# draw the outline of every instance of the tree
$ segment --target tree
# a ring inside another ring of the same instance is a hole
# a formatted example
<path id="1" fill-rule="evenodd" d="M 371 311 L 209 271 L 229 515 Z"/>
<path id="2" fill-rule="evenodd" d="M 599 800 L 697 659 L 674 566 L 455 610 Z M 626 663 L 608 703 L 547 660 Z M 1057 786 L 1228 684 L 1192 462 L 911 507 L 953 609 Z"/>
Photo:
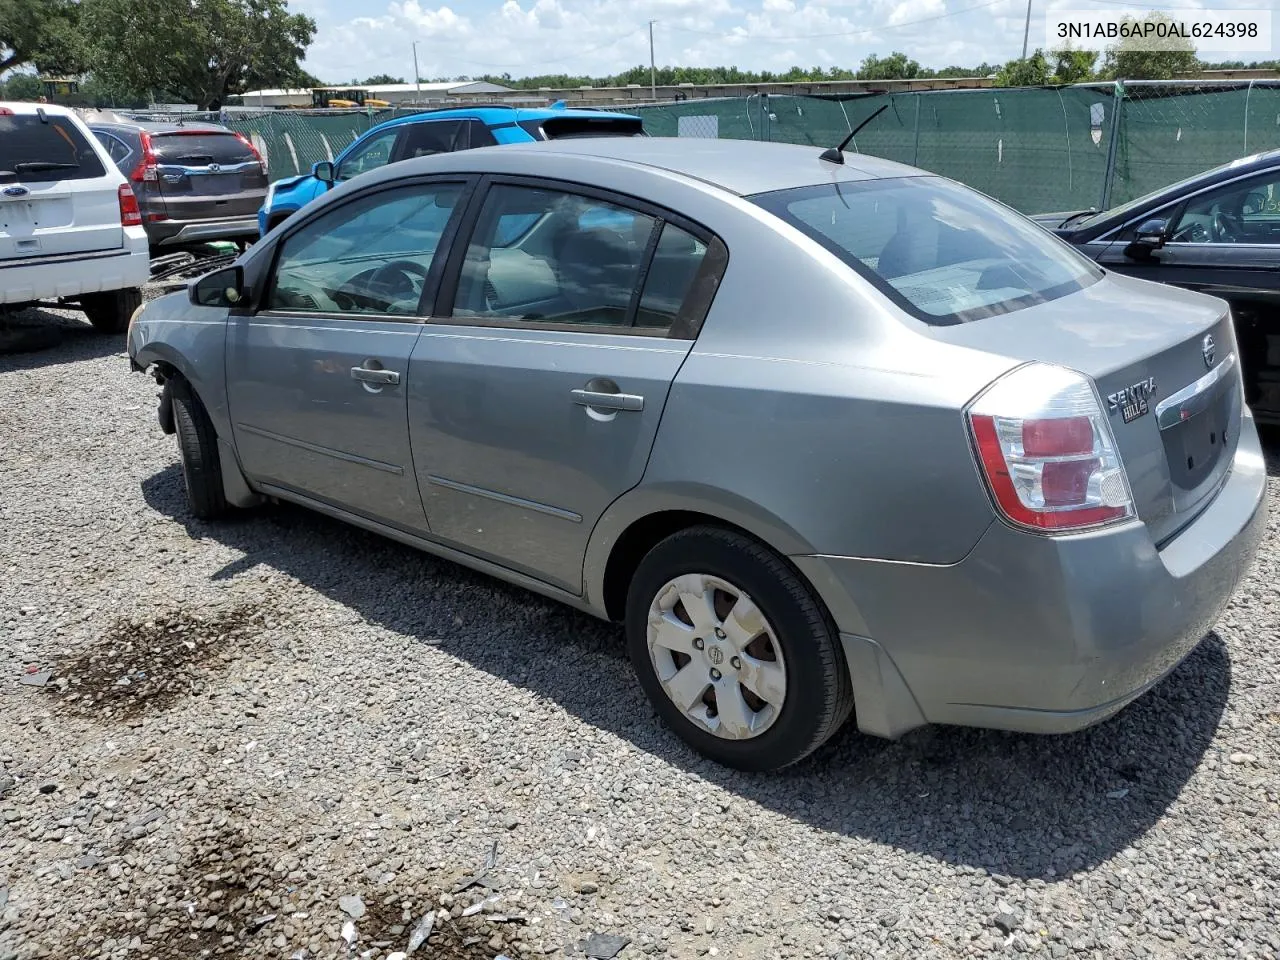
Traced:
<path id="1" fill-rule="evenodd" d="M 372 76 L 363 81 L 362 85 L 370 86 L 377 85 L 404 84 L 406 82 L 403 77 L 395 77 L 384 73 Z"/>
<path id="2" fill-rule="evenodd" d="M 54 73 L 74 73 L 83 67 L 83 52 L 78 24 L 78 8 L 74 0 L 0 0 L 0 74 L 17 67 L 31 65 L 42 71 Z"/>
<path id="3" fill-rule="evenodd" d="M 1176 36 L 1152 37 L 1144 39 L 1125 37 L 1105 51 L 1103 74 L 1109 79 L 1145 79 L 1160 80 L 1198 74 L 1201 68 L 1192 40 Z M 1161 13 L 1152 13 L 1139 21 L 1127 16 L 1122 21 L 1125 25 L 1171 23 L 1170 19 Z M 1148 49 L 1136 49 L 1139 45 Z"/>
<path id="4" fill-rule="evenodd" d="M 14 74 L 6 82 L 0 83 L 0 99 L 5 99 L 17 101 L 36 101 L 43 92 L 43 87 L 37 76 L 30 74 Z"/>
<path id="5" fill-rule="evenodd" d="M 227 96 L 257 87 L 298 85 L 305 79 L 299 63 L 315 34 L 316 22 L 306 15 L 288 13 L 286 0 L 189 0 L 180 4 L 169 0 L 81 0 L 81 13 L 87 37 L 91 37 L 94 71 L 104 82 L 126 88 L 162 92 L 203 109 L 219 108 Z"/>
<path id="6" fill-rule="evenodd" d="M 921 70 L 919 63 L 908 58 L 905 53 L 895 52 L 882 59 L 873 54 L 863 60 L 857 72 L 857 79 L 872 80 L 912 79 L 920 76 Z"/>
<path id="7" fill-rule="evenodd" d="M 1068 46 L 1051 50 L 1050 55 L 1052 66 L 1052 82 L 1066 84 L 1086 82 L 1094 78 L 1095 67 L 1099 54 L 1094 51 L 1072 49 Z"/>
<path id="8" fill-rule="evenodd" d="M 1032 55 L 1025 58 L 1015 59 L 1008 62 L 997 72 L 996 83 L 1001 87 L 1044 86 L 1050 82 L 1049 64 L 1042 49 L 1037 48 Z"/>

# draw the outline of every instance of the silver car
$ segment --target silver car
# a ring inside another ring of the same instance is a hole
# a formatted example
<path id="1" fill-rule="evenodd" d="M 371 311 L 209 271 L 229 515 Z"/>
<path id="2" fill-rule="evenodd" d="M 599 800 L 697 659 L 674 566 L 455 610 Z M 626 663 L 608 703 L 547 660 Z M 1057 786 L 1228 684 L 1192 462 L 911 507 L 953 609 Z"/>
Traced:
<path id="1" fill-rule="evenodd" d="M 860 730 L 889 738 L 931 722 L 1049 733 L 1073 731 L 1113 715 L 1176 666 L 1211 627 L 1253 558 L 1265 525 L 1264 466 L 1253 420 L 1244 403 L 1230 311 L 1220 299 L 1110 274 L 1025 218 L 956 183 L 884 160 L 768 143 L 658 138 L 579 140 L 484 149 L 407 161 L 347 182 L 269 234 L 230 267 L 142 308 L 129 327 L 130 361 L 162 383 L 160 425 L 177 436 L 191 512 L 203 519 L 272 499 L 296 502 L 622 623 L 638 679 L 663 718 L 694 748 L 728 766 L 767 771 L 798 761 L 828 739 L 852 713 Z"/>

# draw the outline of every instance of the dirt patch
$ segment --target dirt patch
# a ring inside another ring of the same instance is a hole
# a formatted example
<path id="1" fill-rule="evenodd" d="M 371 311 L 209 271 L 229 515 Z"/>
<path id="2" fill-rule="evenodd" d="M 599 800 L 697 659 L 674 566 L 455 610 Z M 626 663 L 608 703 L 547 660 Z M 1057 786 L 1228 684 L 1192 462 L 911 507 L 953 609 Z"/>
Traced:
<path id="1" fill-rule="evenodd" d="M 56 683 L 45 688 L 71 712 L 101 720 L 120 720 L 163 711 L 183 696 L 202 691 L 207 673 L 226 664 L 237 643 L 261 634 L 267 614 L 263 609 L 244 606 L 203 616 L 181 611 L 164 612 L 142 621 L 119 619 L 95 642 L 55 670 Z"/>

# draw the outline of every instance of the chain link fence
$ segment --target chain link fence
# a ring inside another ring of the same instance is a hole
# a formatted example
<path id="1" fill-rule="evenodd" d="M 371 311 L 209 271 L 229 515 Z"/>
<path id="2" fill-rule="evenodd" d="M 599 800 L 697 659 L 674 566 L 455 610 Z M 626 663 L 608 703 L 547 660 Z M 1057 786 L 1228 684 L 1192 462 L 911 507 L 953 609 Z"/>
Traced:
<path id="1" fill-rule="evenodd" d="M 920 167 L 962 182 L 1027 213 L 1109 207 L 1235 158 L 1280 146 L 1280 81 L 1174 81 L 1091 84 L 1064 87 L 946 90 L 846 97 L 760 95 L 607 108 L 640 115 L 650 135 L 775 141 L 825 147 L 834 145 L 882 107 L 888 107 L 860 130 L 848 149 Z M 304 173 L 318 160 L 331 159 L 372 126 L 420 107 L 399 109 L 336 111 L 274 110 L 256 114 L 204 115 L 248 136 L 266 156 L 273 179 Z"/>

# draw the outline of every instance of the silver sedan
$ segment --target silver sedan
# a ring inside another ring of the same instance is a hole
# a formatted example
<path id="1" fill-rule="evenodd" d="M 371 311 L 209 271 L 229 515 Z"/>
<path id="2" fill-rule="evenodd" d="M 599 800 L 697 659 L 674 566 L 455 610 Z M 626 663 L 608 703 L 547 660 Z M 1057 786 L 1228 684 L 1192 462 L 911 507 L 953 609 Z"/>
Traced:
<path id="1" fill-rule="evenodd" d="M 206 520 L 271 499 L 296 502 L 622 623 L 639 680 L 664 720 L 693 747 L 725 765 L 774 770 L 807 756 L 853 715 L 861 731 L 891 738 L 929 722 L 1051 733 L 1076 730 L 1112 715 L 1168 673 L 1208 631 L 1253 558 L 1265 525 L 1264 468 L 1253 420 L 1244 404 L 1230 311 L 1219 299 L 1110 274 L 1020 215 L 960 185 L 890 161 L 773 143 L 656 139 L 564 141 L 418 158 L 349 181 L 276 229 L 229 267 L 142 308 L 129 327 L 129 358 L 163 384 L 159 423 L 177 438 L 192 513 Z"/>

